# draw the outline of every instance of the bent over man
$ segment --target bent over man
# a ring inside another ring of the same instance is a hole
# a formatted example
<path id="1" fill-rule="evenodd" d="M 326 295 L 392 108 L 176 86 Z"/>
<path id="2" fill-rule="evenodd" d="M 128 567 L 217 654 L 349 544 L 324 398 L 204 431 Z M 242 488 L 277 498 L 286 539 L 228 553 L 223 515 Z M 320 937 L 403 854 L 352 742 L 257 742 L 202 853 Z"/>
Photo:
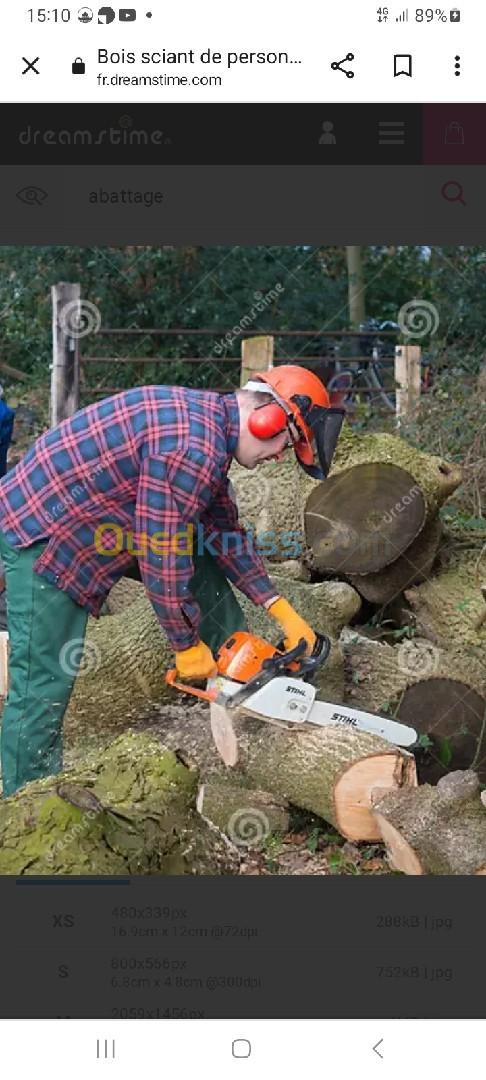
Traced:
<path id="1" fill-rule="evenodd" d="M 232 552 L 223 539 L 227 531 L 245 538 L 232 497 L 227 474 L 233 458 L 248 470 L 272 459 L 280 461 L 286 448 L 292 445 L 302 467 L 318 478 L 327 475 L 342 421 L 342 411 L 330 409 L 326 389 L 315 375 L 290 364 L 258 375 L 244 389 L 228 394 L 160 385 L 137 387 L 92 404 L 43 434 L 0 484 L 0 552 L 5 568 L 10 656 L 10 684 L 2 719 L 1 754 L 4 797 L 30 780 L 58 772 L 62 767 L 62 722 L 74 681 L 73 666 L 62 661 L 70 642 L 83 643 L 89 613 L 97 617 L 110 588 L 133 566 L 136 552 L 141 581 L 173 649 L 179 677 L 203 680 L 215 673 L 214 653 L 232 632 L 247 626 L 229 581 L 256 604 L 264 605 L 283 628 L 287 648 L 304 638 L 312 650 L 316 634 L 273 586 L 260 556 L 245 542 Z M 211 551 L 195 552 L 191 540 L 195 529 L 211 534 Z"/>

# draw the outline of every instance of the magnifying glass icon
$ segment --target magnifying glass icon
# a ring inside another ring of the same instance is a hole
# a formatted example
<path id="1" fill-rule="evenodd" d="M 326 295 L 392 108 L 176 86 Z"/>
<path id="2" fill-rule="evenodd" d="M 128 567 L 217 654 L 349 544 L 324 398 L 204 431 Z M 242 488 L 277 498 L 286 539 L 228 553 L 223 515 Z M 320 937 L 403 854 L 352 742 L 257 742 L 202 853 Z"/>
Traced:
<path id="1" fill-rule="evenodd" d="M 466 206 L 463 187 L 461 183 L 454 180 L 446 181 L 441 189 L 442 196 L 446 201 L 453 202 L 459 202 L 464 206 Z"/>

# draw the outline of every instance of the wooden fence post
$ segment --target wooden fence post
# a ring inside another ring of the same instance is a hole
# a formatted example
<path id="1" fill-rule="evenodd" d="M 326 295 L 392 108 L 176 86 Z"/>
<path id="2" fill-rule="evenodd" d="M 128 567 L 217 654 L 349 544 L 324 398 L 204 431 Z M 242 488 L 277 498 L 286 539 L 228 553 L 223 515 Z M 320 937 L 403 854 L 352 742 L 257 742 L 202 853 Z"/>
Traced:
<path id="1" fill-rule="evenodd" d="M 81 288 L 79 283 L 66 283 L 62 282 L 52 286 L 52 321 L 53 355 L 51 372 L 50 426 L 54 426 L 77 411 L 79 407 L 79 336 L 76 332 L 76 327 L 80 322 L 80 298 Z"/>
<path id="2" fill-rule="evenodd" d="M 421 349 L 419 345 L 398 345 L 395 349 L 395 361 L 394 374 L 396 386 L 396 419 L 399 426 L 401 417 L 412 418 L 415 414 L 419 403 L 421 388 Z"/>
<path id="3" fill-rule="evenodd" d="M 247 381 L 251 380 L 256 371 L 265 371 L 273 367 L 274 347 L 274 340 L 273 336 L 256 336 L 254 337 L 242 340 L 240 386 L 244 386 Z"/>

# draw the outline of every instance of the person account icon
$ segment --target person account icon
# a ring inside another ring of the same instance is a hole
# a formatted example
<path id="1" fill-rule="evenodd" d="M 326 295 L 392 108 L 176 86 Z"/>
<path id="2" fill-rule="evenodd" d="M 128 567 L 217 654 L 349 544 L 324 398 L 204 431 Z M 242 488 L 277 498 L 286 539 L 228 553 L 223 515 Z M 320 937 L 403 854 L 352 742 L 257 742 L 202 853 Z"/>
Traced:
<path id="1" fill-rule="evenodd" d="M 322 132 L 319 139 L 319 145 L 336 145 L 336 137 L 334 133 L 334 123 L 328 120 L 327 120 L 322 123 Z"/>

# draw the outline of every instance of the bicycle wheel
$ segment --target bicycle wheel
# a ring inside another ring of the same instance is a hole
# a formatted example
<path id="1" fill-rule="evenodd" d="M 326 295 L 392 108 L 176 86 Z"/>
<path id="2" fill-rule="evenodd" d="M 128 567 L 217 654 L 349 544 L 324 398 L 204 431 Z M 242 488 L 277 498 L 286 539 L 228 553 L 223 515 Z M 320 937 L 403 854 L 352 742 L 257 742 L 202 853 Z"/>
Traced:
<path id="1" fill-rule="evenodd" d="M 348 408 L 352 400 L 353 381 L 353 373 L 348 370 L 338 371 L 332 376 L 328 383 L 326 388 L 328 392 L 332 406 L 337 407 L 344 407 Z"/>
<path id="2" fill-rule="evenodd" d="M 396 412 L 396 387 L 394 375 L 394 366 L 388 363 L 382 364 L 378 356 L 373 355 L 365 373 L 366 380 L 370 389 L 374 389 L 378 392 L 378 396 L 390 411 Z M 373 401 L 370 394 L 370 402 Z"/>

